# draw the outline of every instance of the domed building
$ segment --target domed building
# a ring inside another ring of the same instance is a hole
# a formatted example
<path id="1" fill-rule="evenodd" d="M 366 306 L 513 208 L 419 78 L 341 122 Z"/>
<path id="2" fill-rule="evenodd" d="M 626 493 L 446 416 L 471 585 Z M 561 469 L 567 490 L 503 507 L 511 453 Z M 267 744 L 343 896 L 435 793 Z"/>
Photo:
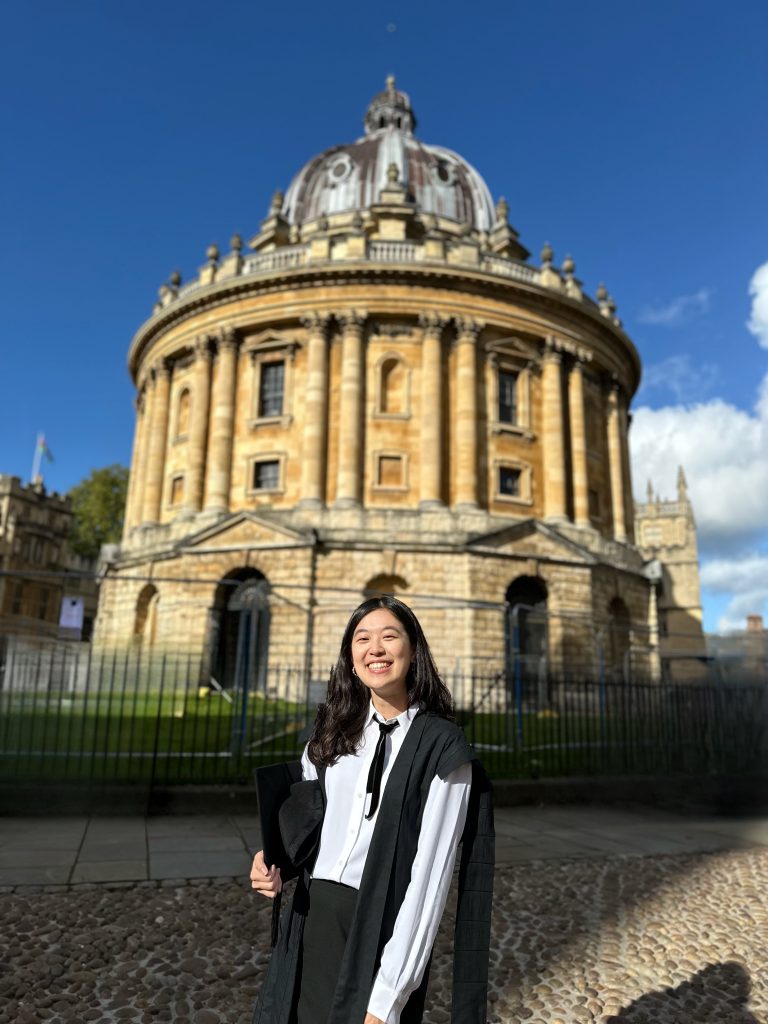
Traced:
<path id="1" fill-rule="evenodd" d="M 323 671 L 334 657 L 345 617 L 366 592 L 395 592 L 419 611 L 442 670 L 499 672 L 514 652 L 552 671 L 577 663 L 592 672 L 603 627 L 621 639 L 603 651 L 619 665 L 630 651 L 645 672 L 651 664 L 656 622 L 654 586 L 634 539 L 628 444 L 628 408 L 641 376 L 639 357 L 602 285 L 593 299 L 584 292 L 569 256 L 558 266 L 548 245 L 535 265 L 509 222 L 506 200 L 494 201 L 481 175 L 456 152 L 419 141 L 411 99 L 390 79 L 365 113 L 363 137 L 313 157 L 273 199 L 266 219 L 246 247 L 237 235 L 225 255 L 213 244 L 196 279 L 182 285 L 178 275 L 161 288 L 158 304 L 130 343 L 129 368 L 136 387 L 136 425 L 124 538 L 103 579 L 97 641 L 202 646 L 213 677 L 228 682 L 247 645 L 256 686 L 273 690 L 276 667 L 295 664 Z"/>

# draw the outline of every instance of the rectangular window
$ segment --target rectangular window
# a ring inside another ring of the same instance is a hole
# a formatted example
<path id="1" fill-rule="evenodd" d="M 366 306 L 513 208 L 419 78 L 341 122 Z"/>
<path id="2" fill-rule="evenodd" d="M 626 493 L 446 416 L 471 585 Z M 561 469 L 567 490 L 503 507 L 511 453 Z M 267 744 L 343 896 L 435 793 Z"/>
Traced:
<path id="1" fill-rule="evenodd" d="M 23 591 L 23 584 L 18 584 L 15 586 L 11 609 L 11 614 L 16 615 L 20 615 L 22 611 Z"/>
<path id="2" fill-rule="evenodd" d="M 49 591 L 43 588 L 40 592 L 38 611 L 38 618 L 43 620 L 47 619 L 49 599 Z"/>
<path id="3" fill-rule="evenodd" d="M 171 489 L 170 502 L 171 506 L 178 506 L 183 502 L 184 494 L 184 475 L 177 475 L 172 478 L 171 485 Z"/>
<path id="4" fill-rule="evenodd" d="M 648 546 L 657 546 L 661 544 L 662 540 L 662 530 L 661 526 L 657 524 L 651 525 L 650 524 L 645 526 L 643 537 L 643 543 Z"/>
<path id="5" fill-rule="evenodd" d="M 378 462 L 378 477 L 377 484 L 381 487 L 403 487 L 403 462 L 402 457 L 395 455 L 380 455 Z"/>
<path id="6" fill-rule="evenodd" d="M 279 460 L 266 460 L 254 462 L 253 473 L 253 490 L 278 490 L 280 481 L 280 465 Z"/>
<path id="7" fill-rule="evenodd" d="M 284 385 L 284 375 L 285 363 L 281 362 L 268 362 L 261 365 L 259 396 L 259 408 L 258 415 L 262 417 L 281 416 L 283 411 Z"/>
<path id="8" fill-rule="evenodd" d="M 520 497 L 521 493 L 521 484 L 522 472 L 520 469 L 508 467 L 500 467 L 499 472 L 499 494 L 511 497 Z"/>
<path id="9" fill-rule="evenodd" d="M 517 424 L 518 420 L 518 407 L 517 396 L 518 374 L 513 372 L 501 370 L 498 375 L 499 401 L 498 418 L 500 423 Z"/>
<path id="10" fill-rule="evenodd" d="M 600 504 L 598 491 L 590 488 L 588 492 L 588 501 L 589 515 L 594 518 L 599 518 L 600 514 Z"/>

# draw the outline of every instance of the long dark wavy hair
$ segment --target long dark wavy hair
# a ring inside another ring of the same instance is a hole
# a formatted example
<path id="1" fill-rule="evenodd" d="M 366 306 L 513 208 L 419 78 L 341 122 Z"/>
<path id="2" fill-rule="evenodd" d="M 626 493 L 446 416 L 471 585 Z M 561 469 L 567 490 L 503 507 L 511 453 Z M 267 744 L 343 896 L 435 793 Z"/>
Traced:
<path id="1" fill-rule="evenodd" d="M 413 658 L 406 680 L 410 705 L 419 704 L 424 711 L 449 719 L 453 717 L 453 707 L 451 695 L 439 675 L 421 625 L 411 609 L 395 597 L 381 596 L 366 600 L 352 613 L 343 635 L 338 659 L 331 673 L 325 702 L 319 706 L 308 750 L 308 757 L 316 767 L 333 765 L 340 757 L 354 752 L 359 744 L 369 707 L 370 694 L 368 689 L 353 672 L 352 641 L 355 630 L 362 619 L 373 611 L 382 608 L 392 613 L 405 628 L 413 650 Z"/>

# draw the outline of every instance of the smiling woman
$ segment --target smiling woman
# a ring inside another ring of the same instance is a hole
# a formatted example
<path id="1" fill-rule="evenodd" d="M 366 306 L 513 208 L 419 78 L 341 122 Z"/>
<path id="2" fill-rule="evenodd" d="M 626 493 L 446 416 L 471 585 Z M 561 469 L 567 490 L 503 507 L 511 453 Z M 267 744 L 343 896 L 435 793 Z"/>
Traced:
<path id="1" fill-rule="evenodd" d="M 323 805 L 318 844 L 304 864 L 290 909 L 283 916 L 268 975 L 254 1017 L 255 1024 L 393 1024 L 422 1021 L 431 951 L 446 901 L 459 841 L 463 841 L 456 943 L 457 954 L 453 999 L 453 1022 L 485 1021 L 485 1014 L 493 861 L 493 831 L 489 786 L 459 727 L 451 719 L 452 700 L 436 669 L 424 634 L 412 610 L 394 597 L 378 597 L 366 601 L 350 616 L 329 685 L 326 703 L 319 707 L 313 733 L 302 759 L 303 784 L 319 786 Z M 271 898 L 283 888 L 280 870 L 257 853 L 251 873 L 252 887 Z M 473 884 L 471 924 L 462 886 L 471 871 Z M 283 841 L 291 849 L 290 827 L 281 812 Z"/>

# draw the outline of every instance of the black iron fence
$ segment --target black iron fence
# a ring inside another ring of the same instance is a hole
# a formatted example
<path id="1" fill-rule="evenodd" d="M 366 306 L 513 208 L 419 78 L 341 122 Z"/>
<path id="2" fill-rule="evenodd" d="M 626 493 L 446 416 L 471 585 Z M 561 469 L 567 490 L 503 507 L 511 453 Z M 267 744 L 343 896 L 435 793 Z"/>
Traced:
<path id="1" fill-rule="evenodd" d="M 149 786 L 190 783 L 247 783 L 256 765 L 299 756 L 303 734 L 325 692 L 327 669 L 310 673 L 303 667 L 270 667 L 258 686 L 223 690 L 205 671 L 201 655 L 182 651 L 97 651 L 87 644 L 44 643 L 0 637 L 0 780 L 88 783 L 139 783 Z M 768 688 L 764 685 L 702 682 L 676 683 L 603 678 L 534 677 L 516 671 L 449 675 L 458 719 L 493 776 L 502 778 L 604 774 L 745 773 L 765 770 L 768 723 Z"/>

